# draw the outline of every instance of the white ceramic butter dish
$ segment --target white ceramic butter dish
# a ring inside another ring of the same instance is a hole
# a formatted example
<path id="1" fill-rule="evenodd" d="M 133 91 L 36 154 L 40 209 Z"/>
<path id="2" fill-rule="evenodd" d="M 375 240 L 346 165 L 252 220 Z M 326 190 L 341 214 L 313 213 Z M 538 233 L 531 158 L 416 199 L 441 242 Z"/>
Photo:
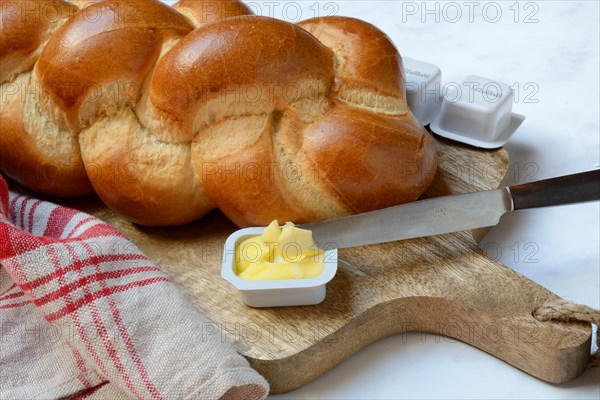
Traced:
<path id="1" fill-rule="evenodd" d="M 326 284 L 333 279 L 337 271 L 338 259 L 337 249 L 325 251 L 324 260 L 324 270 L 318 277 L 313 278 L 286 280 L 276 280 L 256 281 L 244 280 L 236 275 L 235 270 L 236 245 L 249 237 L 261 235 L 264 231 L 264 227 L 254 227 L 239 230 L 230 235 L 225 243 L 221 272 L 221 276 L 237 288 L 240 299 L 246 304 L 253 307 L 268 307 L 314 305 L 322 302 L 326 295 Z"/>
<path id="2" fill-rule="evenodd" d="M 440 136 L 478 147 L 490 149 L 503 146 L 523 122 L 526 117 L 512 112 L 513 90 L 504 83 L 473 75 L 469 75 L 461 83 L 449 87 L 444 96 L 440 111 L 431 122 L 430 129 Z"/>

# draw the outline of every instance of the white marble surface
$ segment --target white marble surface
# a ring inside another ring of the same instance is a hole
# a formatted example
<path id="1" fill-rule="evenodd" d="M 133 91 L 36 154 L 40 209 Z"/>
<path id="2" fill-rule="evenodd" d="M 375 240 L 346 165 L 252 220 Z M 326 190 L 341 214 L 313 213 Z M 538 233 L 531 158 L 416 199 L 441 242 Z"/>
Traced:
<path id="1" fill-rule="evenodd" d="M 513 111 L 526 115 L 527 119 L 505 147 L 511 157 L 511 167 L 505 183 L 523 182 L 598 168 L 599 160 L 599 2 L 537 1 L 516 3 L 512 1 L 447 3 L 430 1 L 326 1 L 278 1 L 246 2 L 264 15 L 293 20 L 311 18 L 318 9 L 321 15 L 335 14 L 362 18 L 378 26 L 389 35 L 403 55 L 437 64 L 442 70 L 442 83 L 459 82 L 467 74 L 475 74 L 516 85 L 520 95 L 513 107 Z M 470 346 L 445 338 L 428 335 L 413 334 L 391 337 L 373 344 L 347 360 L 320 378 L 291 393 L 269 397 L 273 399 L 295 399 L 500 398 L 552 399 L 575 398 L 600 399 L 600 368 L 589 370 L 581 377 L 565 385 L 551 385 L 530 376 Z M 506 265 L 566 299 L 600 308 L 599 207 L 597 203 L 524 211 L 505 216 L 482 242 L 483 249 Z M 496 19 L 496 9 L 501 9 L 501 15 Z M 425 8 L 435 11 L 426 15 Z M 461 11 L 460 17 L 456 13 L 457 5 Z"/>

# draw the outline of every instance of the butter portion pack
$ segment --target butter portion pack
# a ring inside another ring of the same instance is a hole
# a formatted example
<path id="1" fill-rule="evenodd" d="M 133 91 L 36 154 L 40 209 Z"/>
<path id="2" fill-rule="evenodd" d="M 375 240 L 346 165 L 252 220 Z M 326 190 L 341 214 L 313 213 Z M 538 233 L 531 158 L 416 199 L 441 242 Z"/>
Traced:
<path id="1" fill-rule="evenodd" d="M 254 236 L 246 239 L 237 245 L 235 251 L 235 272 L 241 279 L 254 281 L 263 280 L 281 280 L 315 278 L 323 273 L 325 252 L 317 247 L 313 240 L 311 231 L 300 229 L 290 222 L 286 223 L 283 227 L 279 226 L 278 221 L 272 221 L 260 236 Z"/>

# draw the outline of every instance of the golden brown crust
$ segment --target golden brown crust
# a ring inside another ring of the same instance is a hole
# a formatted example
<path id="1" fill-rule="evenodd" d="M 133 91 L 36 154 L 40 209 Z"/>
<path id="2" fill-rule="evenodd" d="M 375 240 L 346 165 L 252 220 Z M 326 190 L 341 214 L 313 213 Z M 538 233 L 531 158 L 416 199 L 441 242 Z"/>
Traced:
<path id="1" fill-rule="evenodd" d="M 227 20 L 211 24 L 207 27 L 196 30 L 177 43 L 159 62 L 150 84 L 150 101 L 156 112 L 144 121 L 152 125 L 151 119 L 166 119 L 169 123 L 154 129 L 168 132 L 176 140 L 191 140 L 197 131 L 209 123 L 218 122 L 229 114 L 240 115 L 267 113 L 283 108 L 300 97 L 314 95 L 309 89 L 295 93 L 303 81 L 321 82 L 325 90 L 332 84 L 333 74 L 331 52 L 310 34 L 292 24 L 266 17 L 251 16 L 240 20 Z"/>
<path id="2" fill-rule="evenodd" d="M 46 42 L 55 29 L 75 13 L 77 9 L 74 5 L 60 0 L 17 0 L 2 2 L 1 9 L 2 28 L 0 30 L 0 78 L 3 96 L 0 106 L 0 167 L 6 174 L 22 184 L 44 194 L 63 197 L 78 197 L 92 194 L 93 190 L 87 178 L 76 143 L 65 137 L 65 143 L 72 142 L 71 151 L 59 158 L 41 150 L 35 136 L 29 133 L 24 123 L 24 117 L 26 101 L 35 88 L 31 88 L 29 84 L 30 71 L 37 60 Z"/>
<path id="3" fill-rule="evenodd" d="M 220 210 L 238 226 L 264 225 L 264 220 L 278 218 L 285 220 L 299 220 L 303 215 L 290 203 L 291 197 L 281 190 L 279 182 L 281 178 L 276 163 L 276 158 L 272 143 L 273 137 L 272 117 L 264 116 L 264 125 L 259 124 L 257 128 L 261 131 L 256 141 L 239 152 L 233 152 L 218 158 L 198 157 L 202 152 L 203 143 L 201 139 L 194 143 L 193 149 L 195 174 L 200 177 L 203 185 L 215 203 L 220 204 Z M 249 126 L 256 125 L 248 121 L 245 125 Z"/>
<path id="4" fill-rule="evenodd" d="M 76 137 L 84 122 L 94 117 L 116 111 L 118 105 L 108 104 L 106 96 L 97 94 L 105 89 L 103 85 L 111 85 L 113 103 L 123 104 L 136 101 L 142 83 L 159 54 L 165 39 L 190 32 L 194 28 L 187 19 L 158 1 L 113 1 L 100 4 L 95 0 L 67 2 L 56 0 L 20 1 L 2 3 L 2 74 L 10 77 L 28 71 L 37 60 L 35 73 L 23 75 L 3 87 L 4 96 L 0 113 L 3 122 L 0 133 L 0 167 L 10 176 L 38 192 L 63 197 L 75 197 L 89 195 L 93 192 L 84 167 Z M 76 14 L 75 5 L 87 8 Z M 70 17 L 67 28 L 59 27 Z M 114 44 L 127 42 L 129 47 Z M 60 139 L 53 144 L 48 141 Z"/>
<path id="5" fill-rule="evenodd" d="M 0 84 L 10 81 L 17 75 L 31 69 L 37 59 L 43 45 L 48 39 L 54 29 L 77 11 L 75 6 L 65 1 L 59 0 L 18 0 L 16 1 L 4 1 L 0 4 L 1 10 L 0 49 Z"/>
<path id="6" fill-rule="evenodd" d="M 435 143 L 416 121 L 406 106 L 401 57 L 388 37 L 372 25 L 356 19 L 336 17 L 305 21 L 299 26 L 270 18 L 249 16 L 249 8 L 234 0 L 181 0 L 173 9 L 155 0 L 110 0 L 90 5 L 59 28 L 40 28 L 40 33 L 55 29 L 32 72 L 17 76 L 18 94 L 2 102 L 1 116 L 9 121 L 0 128 L 0 167 L 25 185 L 44 193 L 73 196 L 90 193 L 90 183 L 104 202 L 139 224 L 169 226 L 193 221 L 217 206 L 238 225 L 264 225 L 275 219 L 304 222 L 335 217 L 416 200 L 430 183 L 435 171 Z M 58 175 L 50 180 L 38 171 L 41 166 L 55 163 L 65 159 L 70 168 L 58 168 Z M 12 54 L 34 46 L 8 37 Z M 34 93 L 20 102 L 21 91 Z"/>
<path id="7" fill-rule="evenodd" d="M 391 40 L 382 32 L 374 26 L 363 21 L 353 18 L 332 16 L 328 17 L 311 19 L 300 22 L 299 26 L 305 29 L 316 37 L 327 46 L 332 49 L 336 56 L 336 90 L 340 99 L 350 103 L 355 91 L 362 91 L 375 95 L 383 97 L 382 102 L 387 97 L 393 98 L 387 100 L 393 102 L 397 110 L 386 108 L 378 111 L 388 114 L 403 114 L 407 111 L 402 60 L 398 51 Z M 374 106 L 378 104 L 375 99 L 372 104 L 364 104 L 368 106 Z"/>
<path id="8" fill-rule="evenodd" d="M 78 131 L 101 113 L 106 113 L 104 103 L 111 100 L 118 105 L 135 104 L 140 94 L 141 87 L 159 55 L 165 40 L 188 33 L 194 28 L 185 17 L 159 1 L 137 0 L 112 0 L 91 5 L 57 30 L 46 46 L 36 66 L 35 72 L 44 93 L 47 114 L 57 113 L 64 114 L 66 126 L 73 131 Z M 105 99 L 99 94 L 108 85 L 111 98 Z M 91 109 L 80 110 L 87 100 Z"/>
<path id="9" fill-rule="evenodd" d="M 230 18 L 253 14 L 252 10 L 242 2 L 235 0 L 180 0 L 172 6 L 178 11 L 187 16 L 193 22 L 196 27 L 206 24 L 219 21 Z"/>
<path id="10" fill-rule="evenodd" d="M 23 124 L 23 106 L 26 100 L 24 91 L 29 76 L 22 76 L 15 81 L 5 85 L 4 89 L 11 94 L 5 96 L 0 112 L 1 125 L 0 132 L 0 168 L 9 176 L 25 186 L 43 194 L 60 197 L 80 197 L 90 195 L 94 192 L 88 180 L 78 149 L 66 157 L 53 157 L 40 150 L 35 138 L 27 132 Z"/>
<path id="11" fill-rule="evenodd" d="M 354 213 L 366 212 L 416 200 L 432 182 L 436 171 L 435 154 L 435 142 L 425 130 L 414 123 L 414 119 L 410 116 L 393 117 L 373 113 L 343 105 L 335 107 L 322 118 L 309 126 L 304 132 L 304 144 L 302 151 L 309 162 L 320 167 L 320 177 L 330 190 L 334 191 L 350 209 Z"/>
<path id="12" fill-rule="evenodd" d="M 94 187 L 99 196 L 107 205 L 129 217 L 134 222 L 152 226 L 172 226 L 179 225 L 198 219 L 215 207 L 207 198 L 202 189 L 196 186 L 191 164 L 191 150 L 188 144 L 178 144 L 157 143 L 139 123 L 132 110 L 126 107 L 115 116 L 103 118 L 81 134 L 79 140 L 87 172 Z"/>

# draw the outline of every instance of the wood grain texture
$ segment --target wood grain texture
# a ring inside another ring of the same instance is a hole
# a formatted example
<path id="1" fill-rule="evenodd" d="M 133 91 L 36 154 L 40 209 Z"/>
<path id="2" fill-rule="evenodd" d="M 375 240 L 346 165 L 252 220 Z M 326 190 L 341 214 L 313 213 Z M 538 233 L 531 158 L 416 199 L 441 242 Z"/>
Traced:
<path id="1" fill-rule="evenodd" d="M 340 250 L 338 273 L 328 286 L 326 301 L 316 306 L 253 309 L 240 302 L 234 287 L 220 277 L 220 266 L 224 240 L 237 228 L 219 213 L 215 212 L 195 223 L 183 227 L 170 229 L 142 228 L 128 222 L 95 200 L 62 202 L 97 216 L 119 228 L 166 271 L 187 292 L 194 303 L 211 318 L 214 324 L 198 327 L 198 335 L 222 335 L 223 340 L 233 340 L 255 368 L 268 379 L 273 393 L 290 391 L 318 377 L 354 353 L 380 338 L 404 332 L 426 332 L 448 336 L 475 346 L 540 379 L 555 383 L 565 382 L 578 376 L 588 364 L 591 335 L 591 325 L 582 323 L 539 322 L 531 315 L 535 308 L 556 295 L 488 257 L 478 247 L 470 231 L 358 248 Z M 434 183 L 425 195 L 434 196 L 495 188 L 500 185 L 508 167 L 508 156 L 504 150 L 483 151 L 437 139 L 440 167 Z"/>

